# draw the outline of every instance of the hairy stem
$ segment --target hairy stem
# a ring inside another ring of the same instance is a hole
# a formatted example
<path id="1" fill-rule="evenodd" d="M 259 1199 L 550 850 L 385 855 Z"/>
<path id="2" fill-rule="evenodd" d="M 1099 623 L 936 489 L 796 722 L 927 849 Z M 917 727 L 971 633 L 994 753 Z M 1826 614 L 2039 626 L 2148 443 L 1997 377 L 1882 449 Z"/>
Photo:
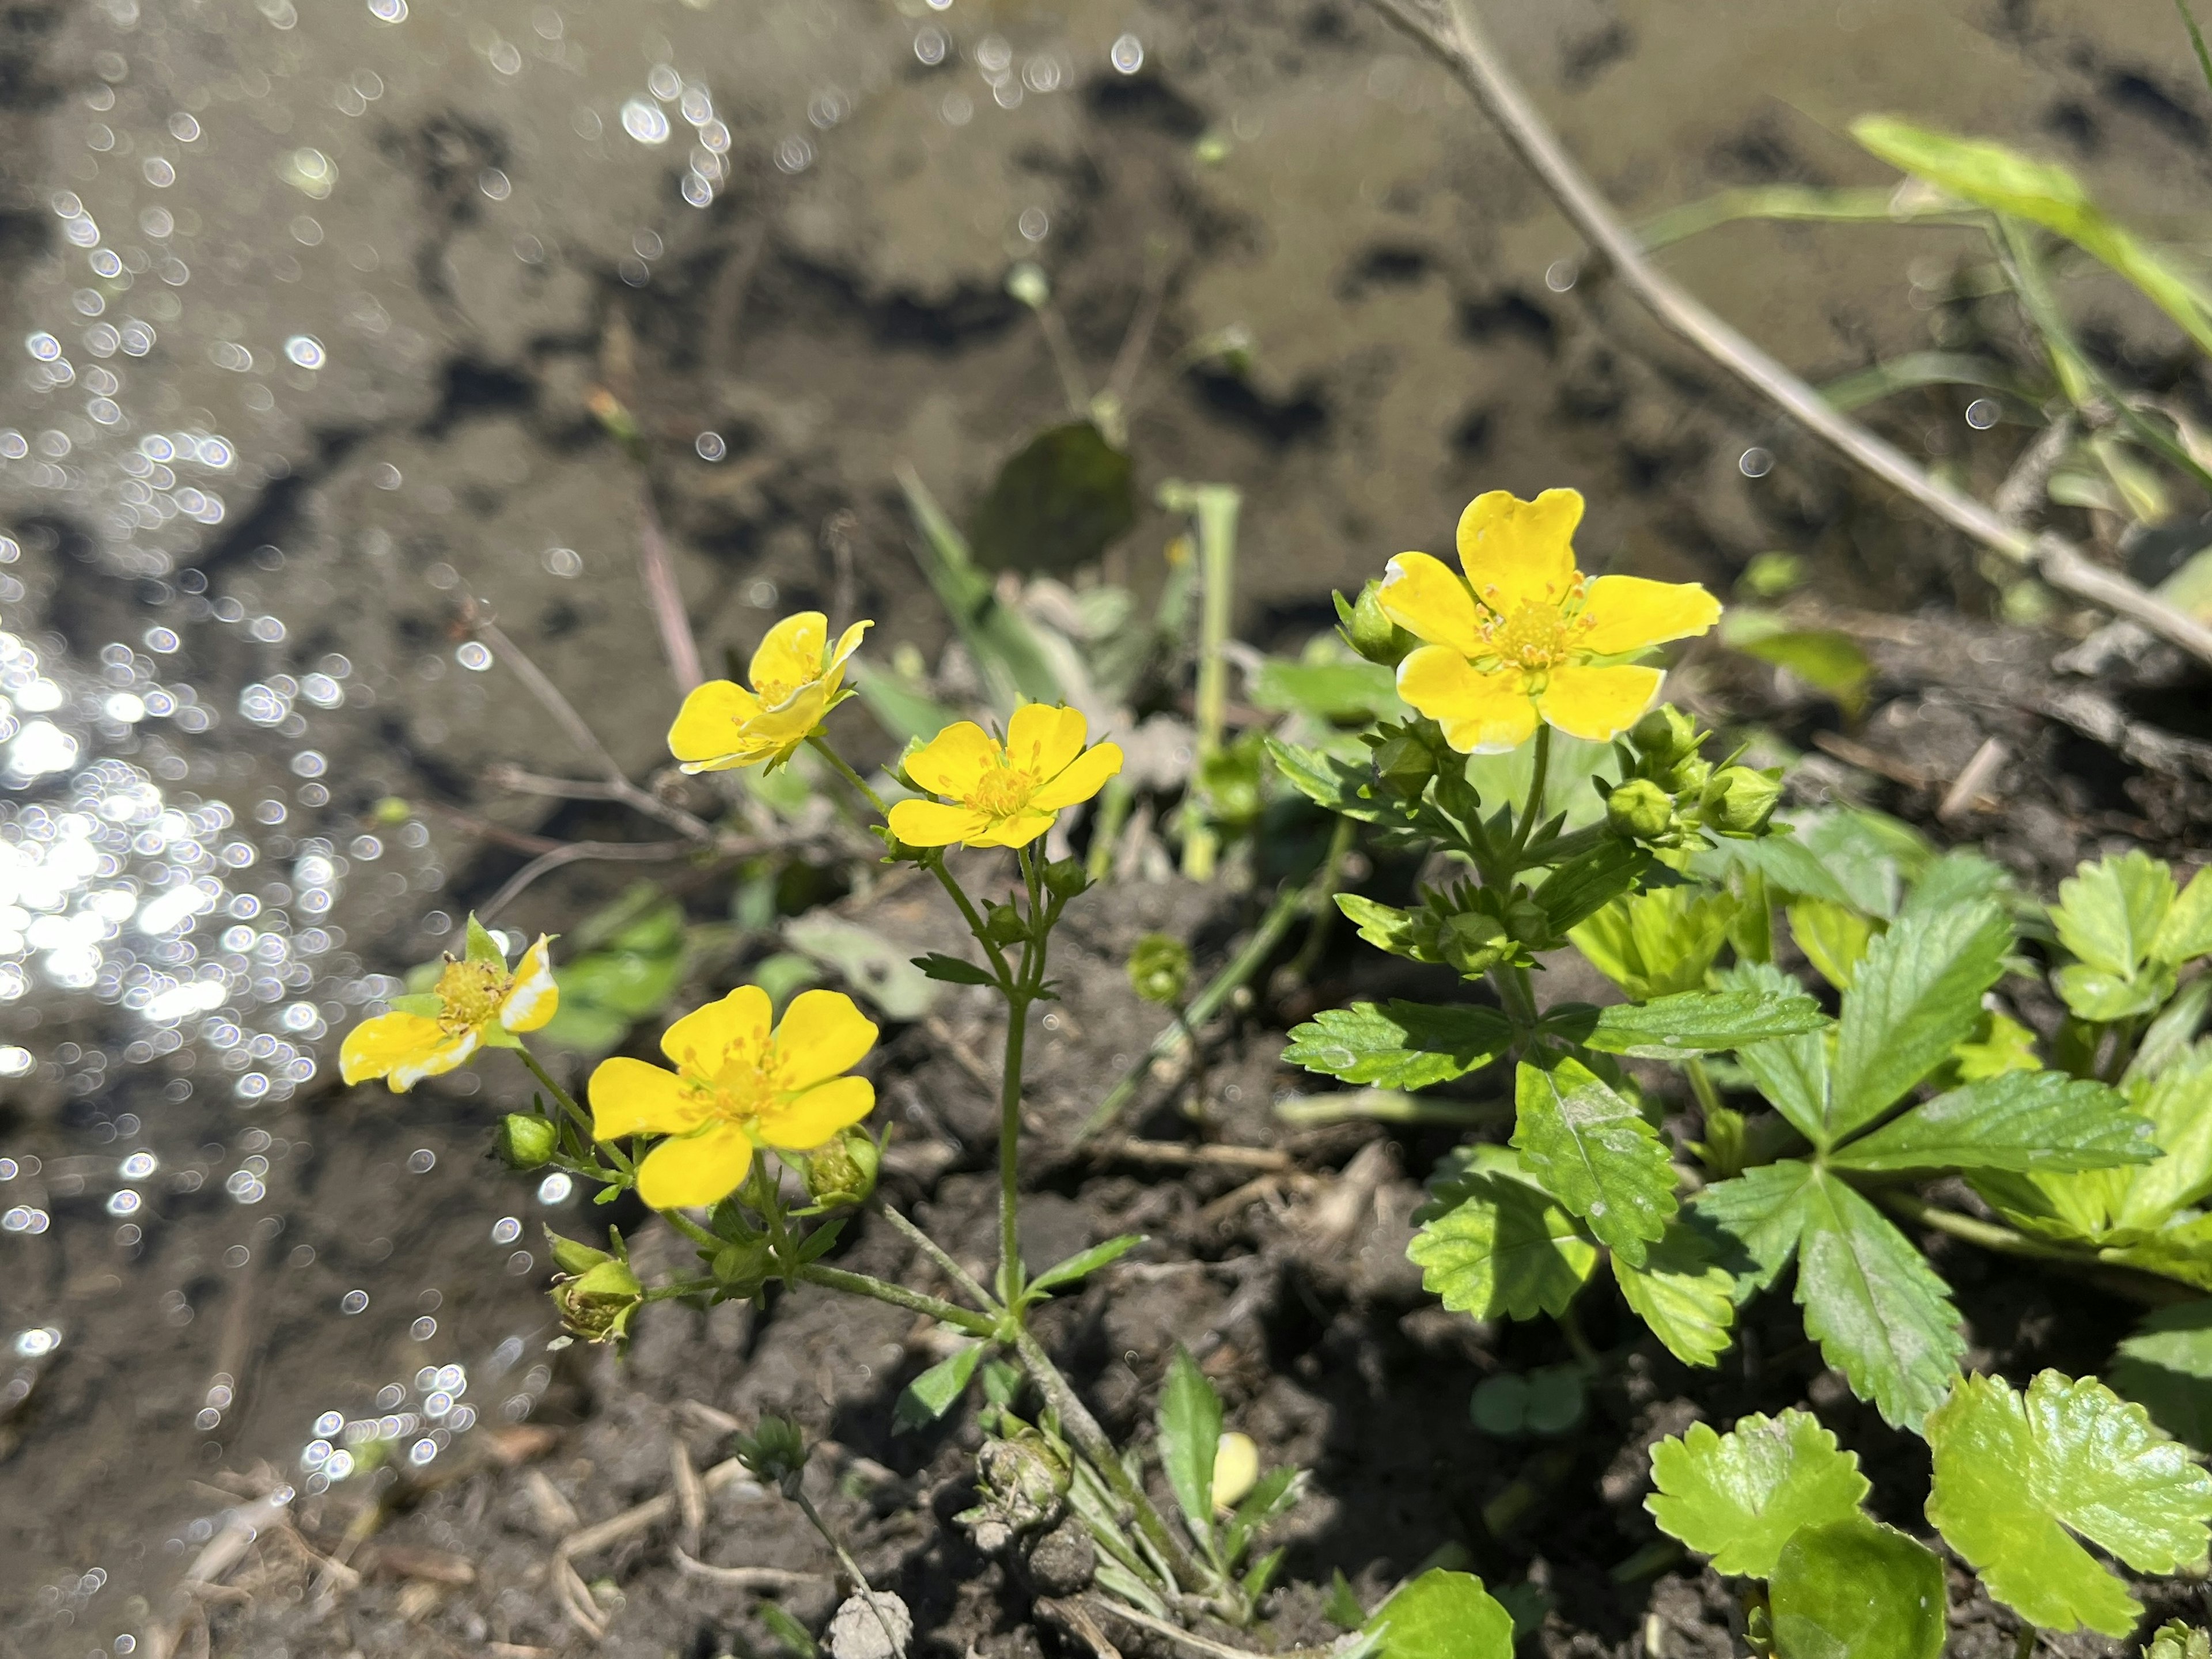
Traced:
<path id="1" fill-rule="evenodd" d="M 518 1044 L 514 1052 L 555 1101 L 575 1124 L 584 1137 L 587 1149 L 594 1139 L 592 1118 L 574 1097 L 556 1080 L 526 1047 Z"/>
<path id="2" fill-rule="evenodd" d="M 889 1203 L 878 1204 L 878 1211 L 943 1270 L 962 1291 L 975 1299 L 980 1308 L 988 1314 L 999 1312 L 995 1299 L 956 1260 L 919 1226 Z"/>
<path id="3" fill-rule="evenodd" d="M 811 1283 L 882 1301 L 938 1320 L 976 1338 L 991 1338 L 998 1335 L 998 1324 L 994 1318 L 868 1275 L 830 1267 L 819 1262 L 810 1262 L 794 1268 L 787 1276 L 793 1281 Z"/>
<path id="4" fill-rule="evenodd" d="M 1548 723 L 1539 723 L 1535 735 L 1532 780 L 1523 818 L 1511 848 L 1516 868 L 1508 872 L 1508 880 L 1518 875 L 1522 860 L 1537 825 L 1543 820 L 1552 746 L 1552 729 Z"/>
<path id="5" fill-rule="evenodd" d="M 819 730 L 808 736 L 807 742 L 819 754 L 858 792 L 861 794 L 879 816 L 888 820 L 889 808 L 880 797 L 858 772 L 842 757 Z"/>

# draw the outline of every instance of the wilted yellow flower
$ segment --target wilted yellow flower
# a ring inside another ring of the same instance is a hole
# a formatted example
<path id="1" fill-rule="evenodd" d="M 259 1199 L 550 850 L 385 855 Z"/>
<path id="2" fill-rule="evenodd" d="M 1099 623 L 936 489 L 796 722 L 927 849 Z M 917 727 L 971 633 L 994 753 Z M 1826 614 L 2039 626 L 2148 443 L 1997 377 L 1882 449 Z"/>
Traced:
<path id="1" fill-rule="evenodd" d="M 878 1030 L 844 994 L 814 989 L 799 994 L 771 1031 L 772 1006 L 765 990 L 749 985 L 676 1021 L 664 1034 L 660 1044 L 674 1071 L 627 1057 L 607 1060 L 592 1073 L 588 1091 L 596 1138 L 604 1140 L 643 1133 L 667 1135 L 638 1166 L 638 1190 L 646 1203 L 659 1210 L 709 1206 L 737 1189 L 750 1169 L 757 1147 L 809 1152 L 867 1116 L 875 1103 L 872 1083 L 844 1074 L 872 1048 Z"/>
<path id="2" fill-rule="evenodd" d="M 726 769 L 766 762 L 780 765 L 811 734 L 845 694 L 842 689 L 845 665 L 872 622 L 856 622 L 830 647 L 824 614 L 809 611 L 784 618 L 770 629 L 748 665 L 750 690 L 726 679 L 705 683 L 690 692 L 668 735 L 668 746 L 685 773 Z"/>
<path id="3" fill-rule="evenodd" d="M 1003 745 L 972 721 L 954 723 L 904 760 L 905 775 L 918 787 L 945 800 L 905 799 L 892 805 L 889 826 L 900 841 L 918 848 L 951 845 L 1025 847 L 1053 824 L 1060 810 L 1091 799 L 1122 768 L 1122 750 L 1110 740 L 1086 749 L 1087 721 L 1078 709 L 1032 703 L 1014 711 Z"/>
<path id="4" fill-rule="evenodd" d="M 1606 741 L 1632 726 L 1656 697 L 1663 676 L 1658 669 L 1606 661 L 1664 641 L 1702 633 L 1719 617 L 1720 604 L 1701 586 L 1620 575 L 1588 578 L 1577 569 L 1571 540 L 1585 507 L 1577 491 L 1553 489 L 1526 502 L 1504 491 L 1486 492 L 1469 504 L 1459 523 L 1456 544 L 1465 578 L 1428 553 L 1406 552 L 1390 560 L 1378 596 L 1384 614 L 1425 643 L 1406 656 L 1396 671 L 1398 692 L 1417 711 L 1438 722 L 1453 749 L 1468 753 L 1503 753 L 1528 740 L 1541 720 L 1575 737 Z"/>
<path id="5" fill-rule="evenodd" d="M 389 1012 L 368 1020 L 348 1034 L 340 1050 L 341 1075 L 348 1085 L 382 1077 L 395 1091 L 405 1091 L 422 1079 L 454 1070 L 467 1061 L 481 1046 L 516 1047 L 516 1035 L 544 1027 L 557 1011 L 558 994 L 550 963 L 550 939 L 543 934 L 528 948 L 510 974 L 499 943 L 472 915 L 468 920 L 465 953 L 461 959 L 448 958 L 431 992 L 392 999 Z"/>

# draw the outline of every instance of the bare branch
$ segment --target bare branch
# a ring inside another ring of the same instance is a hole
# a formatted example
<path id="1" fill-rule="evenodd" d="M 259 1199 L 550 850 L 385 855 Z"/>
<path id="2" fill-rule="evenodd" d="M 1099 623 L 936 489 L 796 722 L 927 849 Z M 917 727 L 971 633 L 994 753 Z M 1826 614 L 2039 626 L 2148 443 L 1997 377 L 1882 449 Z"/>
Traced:
<path id="1" fill-rule="evenodd" d="M 640 524 L 638 557 L 641 575 L 667 660 L 679 694 L 687 694 L 704 681 L 699 650 L 684 608 L 648 477 L 641 471 L 639 486 Z"/>

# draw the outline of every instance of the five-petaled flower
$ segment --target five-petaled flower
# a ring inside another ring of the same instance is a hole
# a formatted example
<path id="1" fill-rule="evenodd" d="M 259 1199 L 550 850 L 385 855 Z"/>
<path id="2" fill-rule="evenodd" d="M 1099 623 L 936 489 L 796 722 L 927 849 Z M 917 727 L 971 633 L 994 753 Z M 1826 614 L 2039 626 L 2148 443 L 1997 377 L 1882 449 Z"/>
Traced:
<path id="1" fill-rule="evenodd" d="M 746 1177 L 757 1148 L 806 1152 L 869 1115 L 874 1103 L 873 1086 L 866 1079 L 845 1075 L 872 1047 L 878 1030 L 844 994 L 811 989 L 797 996 L 772 1030 L 770 997 L 757 986 L 744 986 L 674 1022 L 662 1036 L 661 1047 L 675 1070 L 628 1058 L 611 1058 L 597 1067 L 588 1084 L 595 1136 L 602 1141 L 643 1133 L 665 1135 L 637 1168 L 638 1191 L 644 1202 L 659 1210 L 710 1206 L 736 1190 Z"/>
<path id="2" fill-rule="evenodd" d="M 517 1035 L 543 1027 L 556 1012 L 558 994 L 550 962 L 550 939 L 541 934 L 510 973 L 498 940 L 471 915 L 468 921 L 465 955 L 459 959 L 448 957 L 431 992 L 393 998 L 390 1012 L 362 1023 L 346 1036 L 340 1052 L 341 1075 L 348 1085 L 382 1077 L 394 1091 L 405 1091 L 421 1079 L 460 1067 L 483 1046 L 517 1048 Z"/>
<path id="3" fill-rule="evenodd" d="M 872 622 L 852 623 L 832 647 L 823 612 L 805 611 L 784 618 L 770 629 L 748 665 L 750 690 L 726 679 L 707 682 L 690 692 L 668 735 L 668 748 L 687 774 L 726 769 L 765 762 L 779 766 L 819 727 L 827 713 L 842 698 L 845 666 Z"/>
<path id="4" fill-rule="evenodd" d="M 1457 526 L 1457 548 L 1465 579 L 1428 553 L 1406 552 L 1390 560 L 1378 596 L 1384 614 L 1425 643 L 1407 654 L 1397 670 L 1398 691 L 1414 709 L 1441 724 L 1447 743 L 1463 753 L 1496 753 L 1516 748 L 1535 733 L 1539 720 L 1577 738 L 1607 741 L 1632 726 L 1653 702 L 1664 677 L 1659 669 L 1608 661 L 1659 643 L 1702 633 L 1718 618 L 1721 605 L 1703 587 L 1614 574 L 1589 579 L 1577 570 L 1571 540 L 1584 511 L 1579 493 L 1555 488 L 1526 502 L 1504 491 L 1486 492 L 1468 505 Z"/>
<path id="5" fill-rule="evenodd" d="M 898 840 L 915 848 L 951 845 L 1024 847 L 1051 828 L 1059 811 L 1091 799 L 1122 768 L 1122 750 L 1109 740 L 1085 749 L 1087 720 L 1079 709 L 1031 702 L 1013 712 L 1003 745 L 972 721 L 949 725 L 933 740 L 904 757 L 904 773 L 916 786 L 944 800 L 905 799 L 891 805 L 888 825 Z"/>

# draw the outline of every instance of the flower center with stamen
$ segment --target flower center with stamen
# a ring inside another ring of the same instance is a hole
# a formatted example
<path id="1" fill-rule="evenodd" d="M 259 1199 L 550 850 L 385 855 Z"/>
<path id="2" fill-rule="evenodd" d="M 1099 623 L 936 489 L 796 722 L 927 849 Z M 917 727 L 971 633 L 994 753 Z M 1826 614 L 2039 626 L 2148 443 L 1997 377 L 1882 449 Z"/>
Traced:
<path id="1" fill-rule="evenodd" d="M 457 1032 L 482 1025 L 495 1017 L 510 980 L 501 966 L 483 961 L 453 960 L 447 963 L 434 988 L 441 1004 L 441 1024 L 449 1031 Z"/>
<path id="2" fill-rule="evenodd" d="M 1521 604 L 1510 616 L 1494 617 L 1485 623 L 1480 632 L 1486 647 L 1506 665 L 1537 673 L 1567 663 L 1573 652 L 1576 627 L 1564 605 L 1536 602 Z"/>
<path id="3" fill-rule="evenodd" d="M 738 1053 L 728 1054 L 711 1073 L 688 1065 L 684 1070 L 684 1079 L 705 1109 L 716 1118 L 742 1126 L 757 1118 L 773 1102 L 777 1091 L 775 1081 L 756 1056 Z"/>
<path id="4" fill-rule="evenodd" d="M 1025 806 L 1036 789 L 1036 781 L 1027 772 L 1002 763 L 988 768 L 969 794 L 969 805 L 993 817 L 1011 817 Z"/>

